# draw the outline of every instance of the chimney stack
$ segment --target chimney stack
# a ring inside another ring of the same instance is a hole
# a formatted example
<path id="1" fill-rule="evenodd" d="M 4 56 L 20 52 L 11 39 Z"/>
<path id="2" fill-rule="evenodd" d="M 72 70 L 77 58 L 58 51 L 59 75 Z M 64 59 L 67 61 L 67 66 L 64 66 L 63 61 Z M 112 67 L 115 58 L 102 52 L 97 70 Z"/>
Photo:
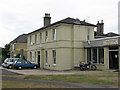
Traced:
<path id="1" fill-rule="evenodd" d="M 104 24 L 102 19 L 100 24 L 98 20 L 97 25 L 97 35 L 103 35 L 104 33 Z"/>
<path id="2" fill-rule="evenodd" d="M 44 26 L 50 25 L 51 23 L 51 19 L 50 14 L 46 13 L 45 12 L 44 22 Z"/>

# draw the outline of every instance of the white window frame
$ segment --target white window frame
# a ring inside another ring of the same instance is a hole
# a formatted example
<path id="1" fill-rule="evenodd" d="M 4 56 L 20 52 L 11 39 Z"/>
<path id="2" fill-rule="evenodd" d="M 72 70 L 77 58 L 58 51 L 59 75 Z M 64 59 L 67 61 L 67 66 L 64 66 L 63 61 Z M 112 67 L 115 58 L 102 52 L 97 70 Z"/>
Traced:
<path id="1" fill-rule="evenodd" d="M 30 61 L 32 61 L 32 52 L 30 52 Z"/>
<path id="2" fill-rule="evenodd" d="M 48 51 L 45 51 L 45 60 L 47 66 L 48 64 Z"/>
<path id="3" fill-rule="evenodd" d="M 30 36 L 30 45 L 34 44 L 32 42 L 32 36 Z"/>
<path id="4" fill-rule="evenodd" d="M 35 43 L 37 43 L 37 34 L 35 34 Z"/>
<path id="5" fill-rule="evenodd" d="M 42 43 L 42 31 L 40 34 L 40 43 Z"/>
<path id="6" fill-rule="evenodd" d="M 53 53 L 53 66 L 56 66 L 56 63 L 54 63 L 54 62 L 56 62 L 56 50 L 52 50 L 52 53 Z M 55 53 L 55 54 L 54 54 Z M 54 56 L 55 55 L 55 56 Z M 55 61 L 54 61 L 55 60 Z"/>
<path id="7" fill-rule="evenodd" d="M 46 39 L 45 37 L 46 40 L 44 41 L 48 42 L 48 31 L 46 31 L 45 33 L 46 35 Z"/>
<path id="8" fill-rule="evenodd" d="M 104 59 L 104 63 L 102 64 L 103 63 L 99 63 L 99 46 L 97 49 L 97 63 L 93 63 L 95 64 L 104 65 L 105 61 L 105 56 L 103 57 Z M 91 48 L 91 60 L 93 60 L 93 48 Z M 104 46 L 103 49 L 104 51 Z M 87 63 L 87 60 L 86 61 Z"/>
<path id="9" fill-rule="evenodd" d="M 88 29 L 87 40 L 90 40 L 90 29 Z"/>
<path id="10" fill-rule="evenodd" d="M 56 29 L 53 29 L 53 40 L 56 40 Z"/>

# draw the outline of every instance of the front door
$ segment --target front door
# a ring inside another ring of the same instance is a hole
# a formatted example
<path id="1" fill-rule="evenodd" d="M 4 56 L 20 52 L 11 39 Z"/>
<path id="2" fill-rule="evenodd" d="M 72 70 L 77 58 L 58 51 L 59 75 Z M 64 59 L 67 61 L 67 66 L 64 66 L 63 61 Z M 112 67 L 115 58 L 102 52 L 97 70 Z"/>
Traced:
<path id="1" fill-rule="evenodd" d="M 38 60 L 38 65 L 40 68 L 40 51 L 37 52 L 38 58 L 37 57 Z"/>
<path id="2" fill-rule="evenodd" d="M 109 51 L 109 68 L 112 69 L 118 69 L 118 51 Z"/>

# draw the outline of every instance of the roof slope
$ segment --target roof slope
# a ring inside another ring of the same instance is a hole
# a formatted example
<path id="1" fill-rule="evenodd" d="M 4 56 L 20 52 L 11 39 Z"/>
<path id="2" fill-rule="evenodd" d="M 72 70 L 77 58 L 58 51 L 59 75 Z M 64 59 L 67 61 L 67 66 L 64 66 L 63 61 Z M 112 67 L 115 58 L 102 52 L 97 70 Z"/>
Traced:
<path id="1" fill-rule="evenodd" d="M 9 43 L 17 43 L 18 42 L 27 43 L 27 34 L 24 34 L 20 35 L 12 41 Z"/>
<path id="2" fill-rule="evenodd" d="M 28 33 L 29 34 L 36 32 L 40 30 L 42 30 L 46 28 L 50 27 L 54 25 L 62 23 L 67 24 L 80 25 L 86 26 L 90 26 L 97 27 L 96 25 L 88 23 L 84 21 L 80 21 L 79 19 L 74 19 L 69 17 L 67 18 L 66 18 L 62 20 L 56 22 L 47 26 L 41 28 L 32 32 Z"/>

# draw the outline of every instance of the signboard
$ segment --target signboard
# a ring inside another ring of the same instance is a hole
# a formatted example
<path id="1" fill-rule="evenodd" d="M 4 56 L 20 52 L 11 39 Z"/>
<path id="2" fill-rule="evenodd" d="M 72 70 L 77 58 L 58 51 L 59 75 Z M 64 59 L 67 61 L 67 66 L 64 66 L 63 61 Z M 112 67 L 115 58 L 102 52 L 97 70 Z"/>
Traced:
<path id="1" fill-rule="evenodd" d="M 110 39 L 104 40 L 104 45 L 114 45 L 118 44 L 118 39 L 116 38 L 114 39 Z"/>

